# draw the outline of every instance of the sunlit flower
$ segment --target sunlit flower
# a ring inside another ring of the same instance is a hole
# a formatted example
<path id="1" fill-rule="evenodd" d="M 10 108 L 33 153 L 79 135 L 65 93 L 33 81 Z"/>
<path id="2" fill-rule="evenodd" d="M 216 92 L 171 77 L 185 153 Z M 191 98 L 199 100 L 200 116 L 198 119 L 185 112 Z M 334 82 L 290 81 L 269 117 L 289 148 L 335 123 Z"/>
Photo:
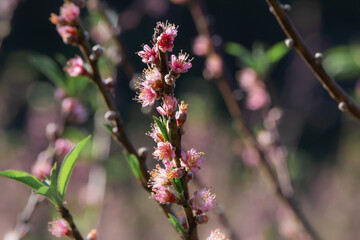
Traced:
<path id="1" fill-rule="evenodd" d="M 167 141 L 168 142 L 158 142 L 157 147 L 153 154 L 154 156 L 159 157 L 157 158 L 161 160 L 165 160 L 169 161 L 173 158 L 175 157 L 175 149 L 171 144 L 171 143 Z"/>
<path id="2" fill-rule="evenodd" d="M 185 167 L 187 171 L 192 171 L 195 173 L 197 173 L 200 168 L 203 164 L 203 160 L 200 158 L 203 153 L 195 151 L 197 150 L 193 148 L 191 150 L 186 152 L 186 154 L 183 150 L 181 153 L 182 158 L 181 161 L 181 166 Z"/>
<path id="3" fill-rule="evenodd" d="M 165 26 L 165 30 L 157 39 L 157 43 L 159 47 L 159 49 L 163 52 L 169 51 L 170 53 L 173 49 L 173 44 L 174 40 L 177 35 L 177 27 L 176 27 L 173 25 L 167 24 L 169 25 Z"/>
<path id="4" fill-rule="evenodd" d="M 157 165 L 155 169 L 153 169 L 150 173 L 151 176 L 149 180 L 149 186 L 151 186 L 153 188 L 158 188 L 165 185 L 171 185 L 171 184 L 168 178 L 168 172 L 166 169 L 162 168 L 158 165 Z"/>
<path id="5" fill-rule="evenodd" d="M 209 188 L 205 188 L 199 191 L 195 191 L 191 200 L 191 206 L 192 208 L 198 215 L 204 212 L 206 212 L 216 207 L 217 204 L 215 199 L 216 195 L 213 193 L 211 193 Z"/>
<path id="6" fill-rule="evenodd" d="M 184 53 L 180 53 L 178 57 L 174 56 L 176 55 L 171 55 L 171 62 L 169 62 L 169 67 L 172 69 L 173 73 L 175 76 L 181 73 L 188 72 L 186 71 L 192 67 L 191 60 L 187 61 L 189 56 L 188 54 Z"/>
<path id="7" fill-rule="evenodd" d="M 176 113 L 175 118 L 176 116 L 177 125 L 179 126 L 183 126 L 186 121 L 187 117 L 187 110 L 188 104 L 185 104 L 184 101 L 181 101 L 181 104 L 179 105 L 179 109 Z"/>
<path id="8" fill-rule="evenodd" d="M 176 197 L 172 191 L 172 190 L 166 187 L 162 186 L 161 187 L 155 188 L 153 188 L 153 192 L 151 198 L 152 198 L 161 203 L 173 203 L 176 201 Z"/>
<path id="9" fill-rule="evenodd" d="M 155 101 L 159 96 L 158 92 L 155 91 L 150 85 L 144 84 L 140 84 L 138 87 L 140 91 L 135 99 L 139 101 L 138 102 L 142 103 L 142 107 L 151 106 L 153 105 Z"/>
<path id="10" fill-rule="evenodd" d="M 157 124 L 155 123 L 151 126 L 152 130 L 152 131 L 147 134 L 148 136 L 152 137 L 154 141 L 158 143 L 159 142 L 164 142 L 164 137 L 163 137 L 161 132 Z"/>
<path id="11" fill-rule="evenodd" d="M 163 103 L 161 107 L 160 106 L 156 108 L 159 113 L 163 115 L 169 115 L 167 116 L 172 117 L 175 115 L 176 107 L 177 109 L 177 104 L 178 102 L 176 98 L 165 95 L 163 98 Z"/>
<path id="12" fill-rule="evenodd" d="M 211 231 L 211 235 L 206 239 L 209 240 L 230 240 L 228 239 L 224 239 L 226 238 L 225 234 L 221 233 L 219 228 Z"/>
<path id="13" fill-rule="evenodd" d="M 64 219 L 60 219 L 50 222 L 49 223 L 49 229 L 50 233 L 57 237 L 71 236 L 71 234 L 72 234 L 68 224 Z"/>
<path id="14" fill-rule="evenodd" d="M 65 70 L 71 77 L 75 77 L 83 75 L 88 75 L 88 73 L 86 69 L 84 67 L 84 63 L 81 57 L 80 56 L 76 56 L 76 57 L 71 59 L 67 61 L 67 67 L 66 65 Z"/>
<path id="15" fill-rule="evenodd" d="M 153 48 L 145 44 L 144 46 L 143 44 L 143 51 L 139 51 L 137 54 L 142 58 L 142 62 L 147 63 L 151 63 L 158 64 L 160 59 L 159 58 L 159 54 L 158 45 L 154 45 Z"/>
<path id="16" fill-rule="evenodd" d="M 144 72 L 144 81 L 140 84 L 144 85 L 148 85 L 150 86 L 155 90 L 156 90 L 162 87 L 161 74 L 156 68 L 154 69 L 150 69 L 152 70 L 146 69 Z"/>
<path id="17" fill-rule="evenodd" d="M 75 27 L 67 26 L 61 26 L 57 28 L 57 30 L 59 34 L 62 38 L 64 43 L 66 44 L 75 45 L 78 43 L 78 37 L 77 30 Z"/>

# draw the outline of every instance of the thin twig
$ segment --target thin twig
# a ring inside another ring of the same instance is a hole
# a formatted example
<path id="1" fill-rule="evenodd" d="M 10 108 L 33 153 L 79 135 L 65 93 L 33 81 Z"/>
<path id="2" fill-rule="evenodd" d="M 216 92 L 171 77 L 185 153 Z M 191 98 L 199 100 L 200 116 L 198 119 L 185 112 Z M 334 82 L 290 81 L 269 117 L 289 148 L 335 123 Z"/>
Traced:
<path id="1" fill-rule="evenodd" d="M 280 3 L 278 0 L 265 0 L 269 6 L 271 11 L 274 15 L 287 37 L 293 41 L 293 47 L 308 65 L 322 85 L 328 92 L 333 99 L 338 102 L 340 110 L 349 112 L 353 116 L 360 121 L 360 108 L 346 92 L 327 74 L 323 67 L 321 63 L 321 55 L 316 56 L 311 53 L 305 42 L 300 35 Z"/>
<path id="2" fill-rule="evenodd" d="M 78 46 L 80 49 L 87 62 L 91 68 L 91 75 L 90 77 L 97 87 L 105 103 L 107 109 L 116 113 L 116 118 L 112 122 L 115 130 L 114 130 L 112 135 L 115 141 L 122 146 L 125 151 L 129 154 L 132 154 L 136 156 L 140 163 L 141 179 L 139 179 L 142 186 L 147 192 L 151 193 L 152 191 L 148 184 L 150 177 L 148 170 L 145 163 L 146 161 L 146 154 L 140 155 L 130 140 L 125 130 L 121 114 L 117 108 L 115 104 L 115 100 L 113 95 L 105 84 L 103 83 L 98 66 L 98 58 L 93 59 L 92 60 L 90 56 L 92 52 L 90 45 L 84 34 L 83 27 L 79 26 L 80 33 Z M 165 216 L 169 219 L 169 213 L 174 214 L 172 208 L 168 205 L 157 202 Z"/>
<path id="3" fill-rule="evenodd" d="M 215 79 L 227 107 L 234 120 L 240 128 L 245 137 L 244 141 L 255 147 L 260 156 L 262 169 L 272 184 L 278 197 L 290 208 L 304 228 L 311 236 L 315 240 L 320 239 L 318 235 L 303 213 L 298 206 L 297 202 L 293 194 L 289 195 L 283 192 L 277 177 L 270 164 L 270 160 L 264 152 L 255 137 L 249 124 L 244 120 L 241 108 L 233 96 L 230 84 L 228 71 L 225 64 L 223 64 L 223 71 Z M 187 4 L 192 15 L 198 31 L 202 35 L 207 36 L 211 41 L 211 38 L 214 34 L 214 29 L 206 20 L 208 16 L 206 6 L 203 0 L 192 0 Z M 208 54 L 216 54 L 221 57 L 222 55 L 220 48 L 216 47 L 212 44 Z"/>

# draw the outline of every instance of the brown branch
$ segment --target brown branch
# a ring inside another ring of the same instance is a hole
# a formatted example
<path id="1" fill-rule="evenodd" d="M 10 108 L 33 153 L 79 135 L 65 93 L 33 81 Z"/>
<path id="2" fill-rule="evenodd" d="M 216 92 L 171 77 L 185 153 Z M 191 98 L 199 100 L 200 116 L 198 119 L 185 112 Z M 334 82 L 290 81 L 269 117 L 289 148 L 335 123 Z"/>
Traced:
<path id="1" fill-rule="evenodd" d="M 321 56 L 319 53 L 317 56 L 312 54 L 306 44 L 288 16 L 281 4 L 276 0 L 265 0 L 270 7 L 271 12 L 273 13 L 282 29 L 288 38 L 292 40 L 293 46 L 294 48 L 307 64 L 322 85 L 333 99 L 338 102 L 340 111 L 347 111 L 358 120 L 360 121 L 360 108 L 346 92 L 327 74 L 323 67 L 321 63 Z"/>
<path id="2" fill-rule="evenodd" d="M 290 208 L 304 228 L 311 236 L 315 240 L 320 239 L 318 235 L 303 213 L 298 206 L 297 202 L 293 194 L 290 195 L 283 192 L 277 177 L 270 164 L 270 160 L 257 141 L 249 124 L 244 119 L 240 106 L 233 96 L 233 94 L 230 85 L 228 70 L 225 63 L 223 65 L 223 71 L 217 76 L 215 76 L 215 80 L 218 87 L 228 109 L 233 118 L 245 137 L 244 141 L 249 144 L 255 147 L 260 156 L 261 162 L 261 166 L 265 174 L 273 186 L 279 199 Z M 206 6 L 203 0 L 191 0 L 188 4 L 189 9 L 196 25 L 199 34 L 206 36 L 211 42 L 211 38 L 214 34 L 214 29 L 206 20 L 208 16 Z M 216 54 L 221 57 L 222 55 L 220 48 L 211 44 L 211 48 L 209 51 L 207 56 L 212 54 Z M 223 64 L 224 62 L 223 58 L 222 58 Z"/>
<path id="3" fill-rule="evenodd" d="M 77 240 L 83 240 L 83 238 L 80 233 L 78 229 L 73 220 L 73 218 L 68 209 L 66 208 L 62 205 L 61 204 L 58 210 L 58 211 L 61 215 L 61 217 L 65 220 L 66 220 L 70 227 L 72 232 L 72 236 Z"/>

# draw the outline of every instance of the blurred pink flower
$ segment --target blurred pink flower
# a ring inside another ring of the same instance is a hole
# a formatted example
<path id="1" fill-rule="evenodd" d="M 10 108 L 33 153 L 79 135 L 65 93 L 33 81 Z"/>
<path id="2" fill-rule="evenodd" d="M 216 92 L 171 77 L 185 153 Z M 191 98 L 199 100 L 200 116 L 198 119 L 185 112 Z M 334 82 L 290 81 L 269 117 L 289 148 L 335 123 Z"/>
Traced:
<path id="1" fill-rule="evenodd" d="M 260 85 L 261 86 L 258 86 L 252 90 L 248 92 L 247 100 L 246 101 L 246 105 L 249 110 L 254 110 L 252 111 L 258 110 L 262 108 L 268 104 L 270 100 L 269 96 L 267 92 L 264 87 Z"/>
<path id="2" fill-rule="evenodd" d="M 73 3 L 66 2 L 60 9 L 60 15 L 67 23 L 71 25 L 76 23 L 79 15 L 80 13 L 80 8 L 76 5 Z"/>
<path id="3" fill-rule="evenodd" d="M 78 37 L 77 30 L 75 27 L 67 26 L 61 26 L 57 28 L 57 30 L 59 34 L 62 38 L 64 43 L 67 44 L 73 45 L 77 45 L 78 41 Z"/>
<path id="4" fill-rule="evenodd" d="M 197 173 L 200 168 L 203 164 L 203 160 L 200 158 L 203 153 L 201 152 L 197 152 L 196 149 L 192 148 L 191 150 L 186 153 L 183 150 L 181 153 L 182 158 L 181 159 L 181 166 L 185 167 L 187 171 L 191 171 L 195 173 Z"/>
<path id="5" fill-rule="evenodd" d="M 154 45 L 152 48 L 145 44 L 144 46 L 143 44 L 143 51 L 139 51 L 137 54 L 142 58 L 142 62 L 147 63 L 151 63 L 158 64 L 160 60 L 159 58 L 159 54 L 158 45 Z"/>
<path id="6" fill-rule="evenodd" d="M 49 222 L 49 229 L 50 233 L 57 237 L 71 236 L 71 230 L 70 230 L 67 222 L 63 219 L 59 219 L 51 222 Z"/>
<path id="7" fill-rule="evenodd" d="M 38 156 L 38 157 L 35 163 L 32 167 L 31 171 L 33 175 L 37 178 L 41 180 L 44 180 L 45 178 L 50 176 L 51 170 L 52 169 L 51 162 L 48 158 L 48 156 L 46 152 L 41 152 Z"/>
<path id="8" fill-rule="evenodd" d="M 179 75 L 177 74 L 188 72 L 186 71 L 192 67 L 191 60 L 187 61 L 189 56 L 188 54 L 184 53 L 180 52 L 177 58 L 175 55 L 171 55 L 171 62 L 169 62 L 169 67 L 172 69 L 173 73 L 174 76 Z"/>
<path id="9" fill-rule="evenodd" d="M 69 122 L 78 123 L 83 123 L 87 120 L 88 116 L 88 114 L 85 108 L 77 99 L 69 97 L 66 97 L 62 102 L 61 108 L 63 113 L 67 115 L 67 119 Z"/>
<path id="10" fill-rule="evenodd" d="M 193 45 L 193 49 L 192 49 L 194 54 L 198 56 L 202 56 L 206 55 L 209 51 L 210 49 L 211 43 L 208 37 L 206 36 L 201 35 L 196 37 Z"/>
<path id="11" fill-rule="evenodd" d="M 205 188 L 199 191 L 200 192 L 196 191 L 194 192 L 193 196 L 190 201 L 191 201 L 191 206 L 192 208 L 196 213 L 198 215 L 202 213 L 206 212 L 216 207 L 217 204 L 215 199 L 216 195 L 215 194 L 210 192 L 210 188 Z"/>
<path id="12" fill-rule="evenodd" d="M 211 231 L 211 235 L 206 239 L 208 240 L 225 240 L 226 237 L 225 234 L 221 233 L 219 228 Z M 229 240 L 228 238 L 227 240 Z"/>
<path id="13" fill-rule="evenodd" d="M 256 72 L 252 69 L 250 68 L 246 68 L 244 69 L 243 69 L 237 73 L 237 78 L 239 85 L 243 90 L 248 92 L 249 91 L 253 89 L 256 84 L 258 80 L 258 76 Z"/>
<path id="14" fill-rule="evenodd" d="M 168 142 L 158 142 L 157 147 L 153 154 L 155 156 L 159 159 L 161 160 L 165 160 L 170 161 L 170 159 L 175 157 L 175 149 L 171 144 L 171 143 L 167 141 Z"/>
<path id="15" fill-rule="evenodd" d="M 165 95 L 163 98 L 163 102 L 162 106 L 160 106 L 156 108 L 159 113 L 163 115 L 168 115 L 169 117 L 173 117 L 177 108 L 177 104 L 178 102 L 176 98 Z"/>
<path id="16" fill-rule="evenodd" d="M 213 53 L 215 54 L 212 54 L 208 57 L 207 58 L 205 63 L 206 71 L 206 77 L 208 78 L 212 78 L 217 76 L 221 74 L 222 73 L 223 63 L 221 57 L 217 54 Z"/>
<path id="17" fill-rule="evenodd" d="M 88 73 L 84 67 L 84 63 L 81 57 L 77 55 L 76 57 L 69 60 L 67 62 L 65 69 L 69 76 L 73 77 L 82 76 L 82 75 L 84 76 L 88 75 Z"/>
<path id="18" fill-rule="evenodd" d="M 242 159 L 245 165 L 249 167 L 257 167 L 260 162 L 260 156 L 257 150 L 253 147 L 249 146 L 244 148 L 241 154 L 242 155 Z"/>
<path id="19" fill-rule="evenodd" d="M 65 156 L 71 151 L 74 146 L 75 145 L 68 140 L 63 138 L 60 138 L 55 141 L 55 148 L 57 153 L 61 156 Z"/>
<path id="20" fill-rule="evenodd" d="M 173 203 L 176 201 L 176 197 L 174 194 L 171 189 L 167 188 L 168 187 L 160 186 L 162 187 L 154 188 L 153 187 L 153 192 L 151 197 L 157 201 L 161 203 Z"/>

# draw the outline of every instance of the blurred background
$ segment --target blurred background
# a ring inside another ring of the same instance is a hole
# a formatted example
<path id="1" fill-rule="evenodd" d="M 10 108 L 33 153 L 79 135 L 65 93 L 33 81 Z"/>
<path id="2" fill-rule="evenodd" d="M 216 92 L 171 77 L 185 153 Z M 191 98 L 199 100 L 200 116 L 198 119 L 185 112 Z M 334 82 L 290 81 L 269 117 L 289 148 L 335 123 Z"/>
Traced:
<path id="1" fill-rule="evenodd" d="M 253 240 L 272 239 L 308 239 L 288 209 L 279 201 L 258 169 L 258 156 L 242 143 L 242 136 L 235 125 L 214 80 L 219 63 L 227 67 L 228 80 L 247 120 L 261 143 L 275 145 L 274 165 L 278 172 L 285 174 L 285 182 L 290 178 L 301 207 L 323 239 L 357 239 L 360 233 L 359 147 L 360 137 L 359 123 L 349 115 L 341 112 L 295 51 L 288 51 L 283 43 L 284 35 L 264 1 L 217 1 L 213 0 L 201 1 L 208 9 L 207 23 L 211 25 L 216 33 L 211 36 L 211 43 L 223 52 L 223 59 L 211 61 L 211 56 L 204 56 L 210 42 L 199 37 L 191 10 L 183 0 L 148 0 L 121 1 L 109 0 L 100 4 L 89 0 L 81 15 L 93 41 L 104 45 L 105 55 L 100 62 L 102 75 L 116 79 L 117 104 L 123 116 L 128 135 L 138 148 L 145 146 L 152 150 L 155 146 L 151 138 L 144 134 L 150 130 L 151 109 L 141 109 L 141 105 L 132 100 L 135 96 L 134 85 L 145 66 L 135 53 L 141 50 L 141 44 L 149 44 L 157 21 L 168 21 L 179 26 L 179 33 L 175 41 L 174 54 L 182 50 L 194 57 L 192 69 L 177 81 L 176 96 L 190 104 L 183 142 L 184 149 L 194 148 L 204 153 L 204 164 L 196 179 L 212 189 L 232 228 L 222 227 L 215 211 L 209 213 L 209 223 L 199 226 L 200 239 L 206 239 L 212 229 L 219 227 L 229 236 L 232 232 L 239 239 Z M 74 143 L 91 133 L 95 144 L 86 148 L 75 168 L 66 199 L 83 234 L 94 228 L 98 229 L 100 239 L 177 239 L 176 234 L 155 204 L 136 182 L 118 145 L 112 142 L 103 126 L 105 109 L 93 85 L 83 78 L 71 79 L 61 72 L 67 60 L 80 53 L 77 49 L 63 43 L 49 17 L 52 12 L 57 14 L 63 2 L 59 0 L 0 0 L 0 170 L 17 169 L 30 172 L 41 152 L 47 148 L 46 126 L 52 122 L 59 122 L 62 96 L 59 87 L 81 102 L 81 120 L 67 123 L 62 136 Z M 356 100 L 360 100 L 360 2 L 352 0 L 299 0 L 286 2 L 293 8 L 289 14 L 312 52 L 324 52 L 324 66 L 330 75 Z M 0 178 L 0 237 L 4 236 L 12 230 L 28 199 L 30 191 L 19 183 Z M 30 220 L 31 230 L 24 239 L 51 239 L 46 223 L 58 215 L 50 204 L 44 201 L 36 209 Z M 150 155 L 147 162 L 150 170 L 156 164 Z M 269 121 L 274 117 L 276 124 L 269 129 Z M 201 188 L 195 184 L 190 187 L 194 190 Z M 283 159 L 278 165 L 275 159 Z"/>

